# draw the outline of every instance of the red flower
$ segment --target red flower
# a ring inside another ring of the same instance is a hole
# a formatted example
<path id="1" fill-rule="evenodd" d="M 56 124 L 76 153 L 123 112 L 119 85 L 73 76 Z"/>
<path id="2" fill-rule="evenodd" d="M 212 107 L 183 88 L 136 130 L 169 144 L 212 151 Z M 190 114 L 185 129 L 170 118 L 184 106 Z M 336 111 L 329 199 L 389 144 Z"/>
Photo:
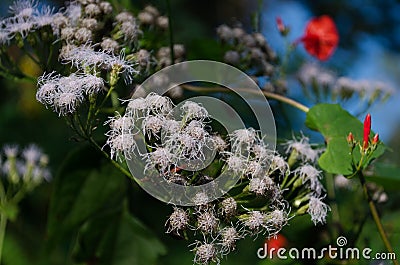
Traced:
<path id="1" fill-rule="evenodd" d="M 371 130 L 371 115 L 369 114 L 367 114 L 364 121 L 363 142 L 363 150 L 366 150 L 368 148 L 369 144 L 369 138 Z"/>
<path id="2" fill-rule="evenodd" d="M 303 37 L 299 40 L 303 43 L 306 50 L 310 55 L 314 56 L 320 60 L 327 60 L 333 53 L 337 46 L 339 41 L 339 37 L 337 29 L 335 24 L 331 17 L 324 15 L 319 17 L 313 18 L 309 21 L 306 27 Z"/>
<path id="3" fill-rule="evenodd" d="M 268 251 L 270 251 L 273 247 L 274 249 L 274 250 L 268 253 L 275 255 L 278 250 L 287 246 L 288 244 L 286 237 L 281 234 L 277 234 L 276 237 L 272 237 L 268 239 L 265 240 L 265 245 L 266 243 L 268 247 Z"/>

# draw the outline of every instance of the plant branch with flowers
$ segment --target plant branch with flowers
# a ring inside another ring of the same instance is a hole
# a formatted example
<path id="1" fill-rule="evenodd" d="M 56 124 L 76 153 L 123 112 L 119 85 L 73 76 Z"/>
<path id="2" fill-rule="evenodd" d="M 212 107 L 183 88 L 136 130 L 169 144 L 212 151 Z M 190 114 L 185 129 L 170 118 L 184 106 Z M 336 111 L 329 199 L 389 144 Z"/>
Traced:
<path id="1" fill-rule="evenodd" d="M 214 120 L 206 106 L 186 98 L 195 95 L 205 95 L 223 98 L 232 105 L 239 105 L 232 91 L 223 87 L 189 83 L 178 85 L 163 95 L 150 91 L 141 91 L 143 82 L 150 76 L 167 67 L 184 61 L 188 51 L 183 44 L 174 43 L 171 21 L 171 6 L 167 0 L 168 17 L 149 4 L 136 12 L 127 11 L 115 1 L 81 0 L 69 2 L 58 11 L 34 0 L 17 0 L 9 7 L 10 15 L 0 22 L 0 75 L 14 82 L 27 81 L 37 84 L 36 100 L 64 120 L 80 147 L 68 156 L 56 177 L 48 214 L 45 256 L 57 254 L 57 247 L 68 244 L 72 246 L 68 254 L 71 264 L 122 264 L 121 260 L 136 264 L 153 264 L 166 252 L 166 248 L 153 231 L 133 214 L 139 205 L 131 198 L 141 192 L 138 187 L 153 176 L 166 183 L 187 187 L 195 187 L 210 183 L 227 172 L 238 179 L 233 188 L 212 201 L 207 190 L 194 194 L 195 205 L 169 205 L 171 212 L 165 219 L 165 232 L 173 237 L 185 240 L 193 253 L 193 262 L 197 264 L 222 263 L 231 252 L 241 252 L 239 243 L 247 238 L 271 240 L 282 237 L 288 224 L 304 215 L 309 217 L 307 223 L 330 228 L 330 212 L 333 211 L 335 222 L 340 222 L 332 175 L 339 175 L 346 181 L 357 177 L 387 251 L 394 252 L 364 174 L 386 149 L 377 134 L 371 138 L 371 115 L 367 115 L 363 124 L 338 104 L 322 103 L 309 107 L 287 96 L 290 56 L 300 43 L 310 55 L 321 61 L 329 60 L 338 46 L 339 34 L 333 19 L 326 15 L 310 19 L 302 36 L 293 42 L 288 41 L 290 28 L 277 18 L 277 29 L 288 43 L 288 52 L 280 58 L 260 32 L 247 32 L 240 26 L 221 25 L 216 29 L 217 39 L 213 44 L 223 51 L 223 61 L 242 70 L 260 87 L 260 91 L 252 91 L 245 87 L 237 88 L 237 92 L 260 93 L 271 103 L 280 102 L 306 113 L 305 126 L 321 133 L 326 143 L 315 144 L 302 132 L 290 139 L 282 139 L 276 151 L 267 144 L 259 128 L 247 127 L 229 132 Z M 1 165 L 6 177 L 0 186 L 0 259 L 8 221 L 15 221 L 20 200 L 44 179 L 48 179 L 45 169 L 47 162 L 41 155 L 30 158 L 28 147 L 20 156 L 27 161 L 24 170 L 20 169 L 17 152 L 8 146 L 3 149 L 7 160 Z M 368 100 L 368 106 L 387 97 L 393 91 L 386 85 L 373 86 L 336 76 L 315 65 L 306 64 L 299 71 L 298 80 L 307 95 L 345 101 L 354 95 Z M 138 156 L 144 164 L 143 180 L 132 174 L 127 165 Z M 40 73 L 32 76 L 22 70 L 15 57 L 28 58 Z M 215 151 L 207 166 L 193 171 L 197 161 L 206 161 L 209 148 Z M 156 81 L 161 85 L 169 80 L 167 76 Z M 277 117 L 284 116 L 278 109 L 273 109 Z M 252 124 L 250 116 L 244 118 L 246 124 Z M 145 144 L 140 150 L 139 140 Z"/>

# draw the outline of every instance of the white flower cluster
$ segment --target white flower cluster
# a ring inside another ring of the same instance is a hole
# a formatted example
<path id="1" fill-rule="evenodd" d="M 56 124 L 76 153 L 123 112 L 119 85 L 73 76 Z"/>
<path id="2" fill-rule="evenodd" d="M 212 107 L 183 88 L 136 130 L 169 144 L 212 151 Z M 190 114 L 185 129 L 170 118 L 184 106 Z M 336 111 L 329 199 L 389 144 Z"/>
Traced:
<path id="1" fill-rule="evenodd" d="M 307 213 L 309 213 L 314 224 L 321 223 L 321 224 L 325 223 L 327 213 L 331 208 L 322 201 L 324 197 L 325 189 L 320 181 L 322 177 L 321 172 L 314 165 L 319 155 L 323 150 L 315 148 L 309 143 L 309 139 L 303 135 L 302 135 L 300 139 L 295 138 L 286 142 L 287 147 L 286 152 L 292 155 L 294 154 L 301 163 L 293 172 L 295 178 L 298 177 L 303 185 L 309 189 L 309 193 L 304 198 L 308 199 L 308 206 Z"/>
<path id="2" fill-rule="evenodd" d="M 4 44 L 7 43 L 17 35 L 24 39 L 31 32 L 37 29 L 48 25 L 53 26 L 53 20 L 55 13 L 53 9 L 48 6 L 44 5 L 39 6 L 36 0 L 17 0 L 9 7 L 9 11 L 12 16 L 6 18 L 0 21 L 0 44 Z"/>
<path id="3" fill-rule="evenodd" d="M 64 116 L 70 113 L 74 113 L 87 95 L 96 94 L 100 92 L 104 89 L 104 80 L 100 77 L 95 76 L 95 75 L 79 73 L 73 73 L 66 77 L 53 72 L 48 74 L 45 74 L 38 78 L 38 85 L 39 87 L 37 91 L 36 97 L 38 101 L 57 112 L 60 116 Z"/>
<path id="4" fill-rule="evenodd" d="M 333 72 L 322 67 L 315 63 L 306 63 L 299 69 L 297 76 L 299 80 L 304 87 L 308 86 L 315 87 L 318 89 L 327 88 L 333 97 L 340 96 L 342 100 L 350 98 L 356 93 L 360 98 L 365 98 L 372 102 L 373 101 L 380 98 L 384 99 L 396 91 L 388 84 L 380 81 L 364 80 L 356 80 L 346 77 L 339 77 Z"/>
<path id="5" fill-rule="evenodd" d="M 49 169 L 47 168 L 49 160 L 47 155 L 43 153 L 41 149 L 36 145 L 32 144 L 21 150 L 17 145 L 5 145 L 0 156 L 0 172 L 7 180 L 15 185 L 21 184 L 26 186 L 29 191 L 41 183 L 45 180 L 48 181 L 52 178 Z"/>
<path id="6" fill-rule="evenodd" d="M 186 161 L 189 163 L 194 160 L 201 160 L 205 159 L 204 149 L 209 149 L 213 148 L 216 138 L 211 136 L 206 129 L 206 121 L 208 118 L 208 113 L 205 108 L 196 102 L 186 101 L 180 108 L 181 112 L 180 119 L 175 120 L 171 113 L 174 105 L 168 97 L 163 97 L 151 92 L 146 98 L 140 98 L 129 100 L 124 116 L 118 115 L 109 119 L 108 123 L 112 129 L 105 134 L 108 136 L 107 144 L 111 149 L 111 155 L 120 159 L 124 153 L 129 155 L 135 146 L 135 143 L 133 139 L 135 134 L 141 133 L 145 139 L 153 141 L 152 152 L 143 155 L 147 161 L 145 170 L 156 168 L 167 179 L 174 180 L 170 174 L 172 169 L 176 168 L 180 161 Z"/>

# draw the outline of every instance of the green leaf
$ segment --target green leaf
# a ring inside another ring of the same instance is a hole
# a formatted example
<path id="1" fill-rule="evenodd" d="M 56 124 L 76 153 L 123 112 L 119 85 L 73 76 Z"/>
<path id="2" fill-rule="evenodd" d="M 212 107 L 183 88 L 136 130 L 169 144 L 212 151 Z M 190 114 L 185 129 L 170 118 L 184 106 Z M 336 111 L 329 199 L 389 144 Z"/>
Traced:
<path id="1" fill-rule="evenodd" d="M 346 138 L 349 133 L 352 132 L 356 140 L 362 141 L 363 133 L 363 124 L 355 117 L 342 108 L 337 104 L 317 104 L 308 111 L 305 123 L 306 126 L 321 133 L 324 137 L 327 144 L 326 150 L 321 156 L 318 162 L 321 168 L 329 173 L 338 174 L 349 175 L 354 172 L 352 159 L 357 165 L 360 160 L 361 156 L 357 146 L 356 146 L 351 154 Z M 379 144 L 371 157 L 365 163 L 367 166 L 372 160 L 377 158 L 382 155 L 385 149 L 384 144 Z"/>
<path id="2" fill-rule="evenodd" d="M 400 190 L 400 178 L 399 171 L 400 173 L 400 168 L 399 166 L 380 163 L 376 163 L 373 168 L 372 173 L 366 173 L 366 179 L 381 185 L 388 191 L 393 190 Z"/>
<path id="3" fill-rule="evenodd" d="M 111 208 L 115 208 L 121 205 L 122 200 L 125 195 L 126 183 L 126 178 L 110 164 L 109 161 L 105 160 L 98 151 L 89 146 L 85 146 L 74 151 L 68 156 L 55 179 L 53 192 L 50 205 L 47 229 L 50 240 L 49 244 L 52 244 L 52 240 L 58 240 L 74 231 L 90 217 L 102 211 L 106 211 Z"/>
<path id="4" fill-rule="evenodd" d="M 96 264 L 103 265 L 111 264 L 116 265 L 128 265 L 135 264 L 140 265 L 155 264 L 159 256 L 166 254 L 166 249 L 148 228 L 143 225 L 140 221 L 130 215 L 127 210 L 116 212 L 108 213 L 100 218 L 90 219 L 80 230 L 78 239 L 74 250 L 74 254 L 76 262 L 82 262 L 89 263 L 96 260 Z"/>

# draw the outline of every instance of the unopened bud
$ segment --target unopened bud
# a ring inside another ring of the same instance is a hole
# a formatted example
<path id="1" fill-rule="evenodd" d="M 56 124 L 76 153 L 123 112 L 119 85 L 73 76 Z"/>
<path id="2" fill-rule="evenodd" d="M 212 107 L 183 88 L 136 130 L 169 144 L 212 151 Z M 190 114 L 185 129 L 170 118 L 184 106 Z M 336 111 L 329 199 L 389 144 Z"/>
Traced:
<path id="1" fill-rule="evenodd" d="M 349 145 L 353 145 L 354 143 L 354 137 L 352 133 L 353 132 L 350 132 L 347 137 L 347 143 L 348 141 Z"/>
<path id="2" fill-rule="evenodd" d="M 373 138 L 372 143 L 374 145 L 376 145 L 379 141 L 379 135 L 377 132 Z"/>

